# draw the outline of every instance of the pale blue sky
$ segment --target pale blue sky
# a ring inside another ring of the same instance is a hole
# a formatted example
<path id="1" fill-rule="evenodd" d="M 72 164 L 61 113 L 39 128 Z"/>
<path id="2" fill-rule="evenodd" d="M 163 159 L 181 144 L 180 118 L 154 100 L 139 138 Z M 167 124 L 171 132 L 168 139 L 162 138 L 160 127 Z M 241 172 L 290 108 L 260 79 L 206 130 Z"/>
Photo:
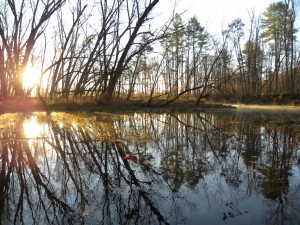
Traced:
<path id="1" fill-rule="evenodd" d="M 272 3 L 279 1 L 273 0 L 161 0 L 158 4 L 159 9 L 163 11 L 164 13 L 170 11 L 176 2 L 176 12 L 180 13 L 186 11 L 182 17 L 185 19 L 187 19 L 194 15 L 197 16 L 202 26 L 206 27 L 208 31 L 212 34 L 217 35 L 221 33 L 223 27 L 225 30 L 227 26 L 234 18 L 241 18 L 246 25 L 250 25 L 248 21 L 249 19 L 249 13 L 254 10 L 257 17 Z"/>

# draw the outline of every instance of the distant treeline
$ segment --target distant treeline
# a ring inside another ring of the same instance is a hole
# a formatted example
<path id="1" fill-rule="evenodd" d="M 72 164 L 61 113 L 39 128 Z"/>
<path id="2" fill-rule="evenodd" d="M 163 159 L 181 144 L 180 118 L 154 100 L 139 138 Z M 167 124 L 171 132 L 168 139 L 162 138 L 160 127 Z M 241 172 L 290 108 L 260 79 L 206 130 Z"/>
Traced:
<path id="1" fill-rule="evenodd" d="M 270 4 L 261 15 L 257 16 L 253 11 L 246 25 L 240 18 L 234 19 L 225 30 L 220 30 L 220 36 L 210 34 L 200 23 L 196 15 L 184 22 L 180 14 L 174 14 L 169 20 L 154 27 L 152 23 L 157 19 L 153 12 L 159 5 L 159 0 L 143 1 L 56 1 L 52 0 L 42 4 L 24 1 L 20 3 L 9 0 L 0 2 L 0 94 L 2 99 L 38 96 L 44 101 L 58 97 L 68 99 L 72 97 L 80 98 L 88 96 L 97 101 L 110 101 L 115 98 L 147 100 L 149 104 L 159 101 L 166 105 L 182 96 L 193 97 L 198 104 L 203 98 L 215 98 L 235 100 L 260 98 L 269 95 L 286 95 L 297 96 L 300 92 L 300 74 L 299 69 L 300 57 L 298 43 L 295 36 L 298 30 L 295 26 L 298 5 L 295 0 L 286 0 Z M 30 66 L 41 67 L 41 76 L 38 83 L 31 87 L 24 88 L 23 79 L 24 71 Z"/>

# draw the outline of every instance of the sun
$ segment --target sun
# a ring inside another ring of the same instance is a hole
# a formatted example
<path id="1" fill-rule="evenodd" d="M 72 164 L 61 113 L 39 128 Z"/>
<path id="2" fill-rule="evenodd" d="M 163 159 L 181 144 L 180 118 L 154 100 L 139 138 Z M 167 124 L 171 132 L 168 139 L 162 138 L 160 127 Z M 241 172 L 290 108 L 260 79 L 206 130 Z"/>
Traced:
<path id="1" fill-rule="evenodd" d="M 32 66 L 27 66 L 27 67 L 23 75 L 23 81 L 22 79 L 23 88 L 26 90 L 31 89 L 35 88 L 34 87 L 39 81 L 41 75 L 41 71 L 38 67 Z"/>

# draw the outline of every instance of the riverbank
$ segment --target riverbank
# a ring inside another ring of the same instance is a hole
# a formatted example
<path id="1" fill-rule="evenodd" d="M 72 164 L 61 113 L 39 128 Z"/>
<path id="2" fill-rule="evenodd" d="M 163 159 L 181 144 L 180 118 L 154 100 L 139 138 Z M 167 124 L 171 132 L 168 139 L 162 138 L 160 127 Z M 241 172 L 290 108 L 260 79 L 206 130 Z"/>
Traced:
<path id="1" fill-rule="evenodd" d="M 130 112 L 144 112 L 159 113 L 182 112 L 194 112 L 217 111 L 228 111 L 232 110 L 241 111 L 245 110 L 256 111 L 268 110 L 277 111 L 300 111 L 300 106 L 296 105 L 280 105 L 268 104 L 264 105 L 258 104 L 229 104 L 201 102 L 199 105 L 195 105 L 195 101 L 181 100 L 165 106 L 159 105 L 154 105 L 150 106 L 141 101 L 133 101 L 115 100 L 109 103 L 97 103 L 93 101 L 79 102 L 56 102 L 45 105 L 37 99 L 29 99 L 20 101 L 13 100 L 0 102 L 0 114 L 19 112 L 40 112 L 44 111 L 51 112 L 74 112 L 78 111 L 87 112 L 119 112 L 123 113 Z"/>
<path id="2" fill-rule="evenodd" d="M 40 101 L 36 100 L 26 100 L 22 101 L 4 101 L 0 102 L 0 114 L 8 113 L 21 112 L 55 111 L 63 112 L 66 111 L 74 111 L 97 112 L 151 112 L 155 113 L 172 112 L 191 112 L 211 110 L 229 109 L 233 109 L 236 107 L 222 104 L 214 104 L 200 103 L 199 105 L 195 105 L 193 102 L 187 101 L 174 102 L 174 103 L 164 106 L 150 106 L 146 104 L 141 101 L 128 101 L 116 100 L 110 103 L 104 103 L 88 102 L 80 103 L 72 102 L 56 103 L 52 103 L 47 105 L 43 105 Z"/>

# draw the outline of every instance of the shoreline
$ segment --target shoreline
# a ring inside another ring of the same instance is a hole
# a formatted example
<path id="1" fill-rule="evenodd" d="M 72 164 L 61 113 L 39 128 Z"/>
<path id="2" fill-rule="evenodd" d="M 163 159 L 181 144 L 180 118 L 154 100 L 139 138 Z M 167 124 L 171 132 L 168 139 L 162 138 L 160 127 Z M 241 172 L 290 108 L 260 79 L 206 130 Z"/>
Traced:
<path id="1" fill-rule="evenodd" d="M 60 103 L 45 105 L 35 100 L 28 100 L 26 101 L 12 101 L 0 102 L 0 114 L 22 112 L 26 113 L 35 112 L 98 112 L 125 113 L 133 112 L 158 113 L 185 113 L 204 112 L 233 111 L 238 112 L 251 111 L 255 112 L 259 111 L 282 112 L 300 112 L 300 106 L 286 105 L 258 105 L 242 104 L 202 103 L 199 105 L 192 104 L 191 102 L 178 102 L 165 106 L 148 106 L 140 102 L 122 102 L 116 101 L 109 104 L 83 103 L 82 104 L 76 103 Z"/>

